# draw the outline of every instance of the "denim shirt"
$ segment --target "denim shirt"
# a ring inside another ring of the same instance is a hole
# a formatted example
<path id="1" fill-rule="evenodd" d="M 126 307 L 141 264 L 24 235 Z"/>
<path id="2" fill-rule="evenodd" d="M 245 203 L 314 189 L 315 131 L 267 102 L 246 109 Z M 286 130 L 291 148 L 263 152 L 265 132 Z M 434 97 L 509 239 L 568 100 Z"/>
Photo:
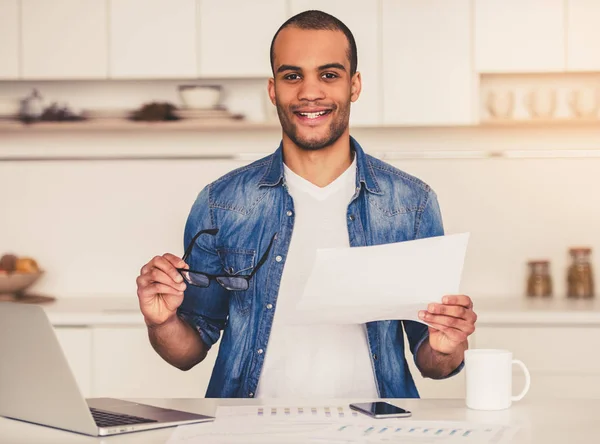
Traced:
<path id="1" fill-rule="evenodd" d="M 213 280 L 207 288 L 188 286 L 177 314 L 197 330 L 203 342 L 210 347 L 217 342 L 223 331 L 218 354 L 205 397 L 253 397 L 258 384 L 276 311 L 278 293 L 294 225 L 294 205 L 285 185 L 282 145 L 273 154 L 229 173 L 208 185 L 200 192 L 191 210 L 185 227 L 184 240 L 186 246 L 201 229 L 219 228 L 217 235 L 200 235 L 188 260 L 189 268 L 213 274 L 250 274 L 275 234 L 275 240 L 267 260 L 250 281 L 250 287 L 244 291 L 227 291 Z M 364 153 L 355 139 L 351 138 L 351 146 L 357 158 L 356 190 L 347 209 L 347 225 L 350 247 L 369 246 L 443 235 L 443 225 L 436 195 L 432 189 L 422 181 Z M 367 334 L 376 384 L 380 398 L 415 398 L 419 396 L 405 357 L 405 333 L 416 363 L 417 350 L 428 337 L 428 326 L 417 322 L 392 320 L 367 323 Z M 461 370 L 461 364 L 450 376 Z"/>

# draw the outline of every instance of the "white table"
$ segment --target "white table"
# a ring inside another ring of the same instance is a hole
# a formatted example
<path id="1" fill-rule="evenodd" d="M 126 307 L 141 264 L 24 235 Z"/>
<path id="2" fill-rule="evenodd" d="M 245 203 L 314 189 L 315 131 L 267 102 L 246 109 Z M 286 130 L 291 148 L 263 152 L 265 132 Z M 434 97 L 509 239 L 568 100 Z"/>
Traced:
<path id="1" fill-rule="evenodd" d="M 512 425 L 521 425 L 523 429 L 514 442 L 520 444 L 530 443 L 539 444 L 562 444 L 593 443 L 600 442 L 600 422 L 597 417 L 600 410 L 600 400 L 569 400 L 536 402 L 525 400 L 514 404 L 511 409 L 494 412 L 473 411 L 466 408 L 462 399 L 450 400 L 400 400 L 391 401 L 413 412 L 412 420 L 446 420 L 488 422 Z M 3 418 L 0 418 L 0 443 L 13 444 L 101 444 L 165 444 L 174 429 L 163 429 L 102 438 L 94 438 Z M 221 400 L 207 399 L 140 399 L 135 401 L 166 407 L 180 409 L 203 414 L 213 415 L 218 405 L 272 405 L 289 406 L 310 404 L 319 406 L 348 404 L 351 400 L 250 400 L 228 399 Z"/>

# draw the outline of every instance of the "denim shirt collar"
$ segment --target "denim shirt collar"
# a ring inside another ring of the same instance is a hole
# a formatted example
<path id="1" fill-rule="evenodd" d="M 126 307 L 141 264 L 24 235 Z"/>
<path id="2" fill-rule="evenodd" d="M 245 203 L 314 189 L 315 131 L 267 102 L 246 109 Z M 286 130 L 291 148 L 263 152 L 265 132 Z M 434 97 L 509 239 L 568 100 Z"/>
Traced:
<path id="1" fill-rule="evenodd" d="M 378 194 L 383 194 L 380 188 L 373 171 L 372 166 L 359 143 L 350 135 L 350 140 L 351 148 L 355 153 L 357 160 L 357 181 L 356 185 L 359 189 L 363 184 L 369 193 Z M 283 181 L 284 174 L 283 159 L 283 144 L 281 142 L 278 148 L 273 154 L 270 159 L 270 163 L 264 175 L 261 179 L 258 185 L 259 187 L 266 186 L 274 187 Z"/>

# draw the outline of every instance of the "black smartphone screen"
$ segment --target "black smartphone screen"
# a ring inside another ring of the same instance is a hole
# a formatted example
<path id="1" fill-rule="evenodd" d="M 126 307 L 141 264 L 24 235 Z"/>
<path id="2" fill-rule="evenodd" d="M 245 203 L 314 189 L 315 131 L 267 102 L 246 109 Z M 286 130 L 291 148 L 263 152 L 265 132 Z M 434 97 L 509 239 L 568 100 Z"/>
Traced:
<path id="1" fill-rule="evenodd" d="M 373 415 L 391 415 L 407 413 L 408 411 L 406 410 L 386 402 L 373 402 L 369 403 L 357 403 L 353 405 L 364 411 L 369 412 Z"/>

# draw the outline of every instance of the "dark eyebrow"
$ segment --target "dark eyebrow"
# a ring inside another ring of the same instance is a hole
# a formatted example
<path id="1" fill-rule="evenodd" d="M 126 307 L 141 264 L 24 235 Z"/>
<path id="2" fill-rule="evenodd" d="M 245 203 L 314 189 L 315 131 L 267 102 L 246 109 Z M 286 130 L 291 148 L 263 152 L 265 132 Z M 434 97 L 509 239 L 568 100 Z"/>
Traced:
<path id="1" fill-rule="evenodd" d="M 321 71 L 329 69 L 338 69 L 344 71 L 346 71 L 345 66 L 339 63 L 327 63 L 329 64 L 322 65 L 318 67 L 318 70 Z M 277 69 L 277 73 L 280 73 L 286 71 L 303 71 L 300 67 L 292 65 L 284 65 L 286 64 L 282 65 Z"/>
<path id="2" fill-rule="evenodd" d="M 277 73 L 279 73 L 285 71 L 302 71 L 300 67 L 291 65 L 284 65 L 286 64 L 282 65 L 277 69 Z"/>
<path id="3" fill-rule="evenodd" d="M 339 63 L 330 63 L 320 66 L 319 66 L 318 70 L 320 71 L 335 68 L 333 69 L 338 69 L 344 71 L 346 71 L 345 66 Z"/>

